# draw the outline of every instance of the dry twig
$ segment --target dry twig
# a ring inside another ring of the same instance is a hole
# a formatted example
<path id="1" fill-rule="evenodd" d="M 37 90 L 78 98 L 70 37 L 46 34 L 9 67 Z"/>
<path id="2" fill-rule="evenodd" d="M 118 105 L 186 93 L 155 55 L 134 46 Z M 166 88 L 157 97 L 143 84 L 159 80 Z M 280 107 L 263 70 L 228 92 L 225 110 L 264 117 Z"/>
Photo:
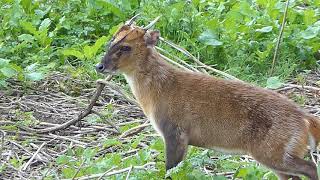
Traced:
<path id="1" fill-rule="evenodd" d="M 190 58 L 198 64 L 202 66 L 208 70 L 212 71 L 229 79 L 241 81 L 241 80 L 231 75 L 224 72 L 211 67 L 203 63 L 198 59 L 186 50 L 180 46 L 175 44 L 174 43 L 164 39 L 165 38 L 160 37 L 160 40 L 164 42 L 177 50 L 181 52 L 185 55 Z"/>
<path id="2" fill-rule="evenodd" d="M 287 0 L 286 4 L 283 18 L 279 34 L 276 45 L 274 54 L 273 58 L 272 65 L 270 72 L 271 76 L 272 74 L 273 73 L 276 60 L 278 53 L 279 48 L 283 33 L 286 22 L 287 13 L 289 5 L 290 0 Z"/>

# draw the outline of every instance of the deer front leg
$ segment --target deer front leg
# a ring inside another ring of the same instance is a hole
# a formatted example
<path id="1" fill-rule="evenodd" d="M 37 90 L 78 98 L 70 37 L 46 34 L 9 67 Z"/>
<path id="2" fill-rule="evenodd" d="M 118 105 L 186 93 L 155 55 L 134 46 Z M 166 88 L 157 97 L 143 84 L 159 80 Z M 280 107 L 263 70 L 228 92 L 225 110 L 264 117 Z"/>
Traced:
<path id="1" fill-rule="evenodd" d="M 188 139 L 187 134 L 183 132 L 180 128 L 174 125 L 167 123 L 166 124 L 163 128 L 163 135 L 165 143 L 166 155 L 166 170 L 168 170 L 174 167 L 182 161 L 187 151 L 188 143 Z"/>

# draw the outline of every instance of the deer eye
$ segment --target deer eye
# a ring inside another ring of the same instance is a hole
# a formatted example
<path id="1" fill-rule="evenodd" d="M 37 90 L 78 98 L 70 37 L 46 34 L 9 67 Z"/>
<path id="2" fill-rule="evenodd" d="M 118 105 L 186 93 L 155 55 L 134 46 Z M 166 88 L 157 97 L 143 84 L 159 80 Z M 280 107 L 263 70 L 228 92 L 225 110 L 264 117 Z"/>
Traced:
<path id="1" fill-rule="evenodd" d="M 131 50 L 131 47 L 129 46 L 123 46 L 119 49 L 122 51 L 127 52 Z"/>

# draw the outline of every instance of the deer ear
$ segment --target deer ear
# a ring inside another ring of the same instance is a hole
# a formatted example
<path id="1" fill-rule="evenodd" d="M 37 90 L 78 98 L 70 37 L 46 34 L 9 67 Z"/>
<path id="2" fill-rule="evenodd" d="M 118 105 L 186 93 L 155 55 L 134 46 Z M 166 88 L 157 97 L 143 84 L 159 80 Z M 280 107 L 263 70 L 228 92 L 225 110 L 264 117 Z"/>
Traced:
<path id="1" fill-rule="evenodd" d="M 160 32 L 158 31 L 147 31 L 144 36 L 144 39 L 148 47 L 149 46 L 154 46 L 156 45 L 158 41 L 160 36 Z"/>

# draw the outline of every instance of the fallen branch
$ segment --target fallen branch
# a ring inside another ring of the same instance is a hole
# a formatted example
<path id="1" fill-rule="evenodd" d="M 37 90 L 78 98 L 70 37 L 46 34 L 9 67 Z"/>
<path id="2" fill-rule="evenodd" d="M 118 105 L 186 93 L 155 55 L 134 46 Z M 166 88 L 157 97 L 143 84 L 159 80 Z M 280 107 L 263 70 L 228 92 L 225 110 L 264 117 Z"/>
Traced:
<path id="1" fill-rule="evenodd" d="M 34 159 L 34 157 L 35 159 L 37 155 L 40 151 L 47 143 L 48 142 L 46 142 L 42 143 L 42 144 L 38 149 L 29 160 L 22 168 L 21 170 L 24 171 L 27 169 L 30 164 Z"/>
<path id="2" fill-rule="evenodd" d="M 133 168 L 133 166 L 131 166 L 127 174 L 126 179 L 127 180 L 129 180 L 129 177 L 131 172 Z"/>
<path id="3" fill-rule="evenodd" d="M 144 124 L 136 126 L 126 131 L 119 136 L 119 138 L 122 138 L 134 135 L 140 132 L 146 127 L 150 126 L 152 125 L 148 122 L 150 121 L 146 121 Z"/>
<path id="4" fill-rule="evenodd" d="M 126 100 L 132 104 L 133 104 L 137 106 L 139 106 L 139 104 L 134 98 L 129 95 L 119 86 L 113 83 L 111 83 L 105 80 L 104 80 L 101 79 L 96 81 L 100 84 L 108 85 L 106 86 L 110 87 L 113 91 L 114 90 L 123 96 Z"/>
<path id="5" fill-rule="evenodd" d="M 20 128 L 27 131 L 37 133 L 47 133 L 51 132 L 56 131 L 67 128 L 72 125 L 82 120 L 82 119 L 90 114 L 93 107 L 101 94 L 104 87 L 105 87 L 106 83 L 100 83 L 99 79 L 97 82 L 97 84 L 98 84 L 95 95 L 92 98 L 88 107 L 82 112 L 80 114 L 76 119 L 73 119 L 67 122 L 60 125 L 43 129 L 37 129 L 20 126 L 18 127 Z M 105 81 L 107 81 L 111 79 L 112 77 L 110 74 L 106 79 Z"/>
<path id="6" fill-rule="evenodd" d="M 312 86 L 299 85 L 293 84 L 285 84 L 285 86 L 293 88 L 304 89 L 306 89 L 314 91 L 320 92 L 320 88 Z"/>

